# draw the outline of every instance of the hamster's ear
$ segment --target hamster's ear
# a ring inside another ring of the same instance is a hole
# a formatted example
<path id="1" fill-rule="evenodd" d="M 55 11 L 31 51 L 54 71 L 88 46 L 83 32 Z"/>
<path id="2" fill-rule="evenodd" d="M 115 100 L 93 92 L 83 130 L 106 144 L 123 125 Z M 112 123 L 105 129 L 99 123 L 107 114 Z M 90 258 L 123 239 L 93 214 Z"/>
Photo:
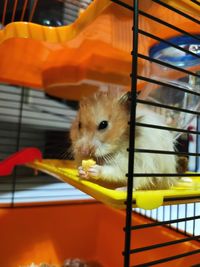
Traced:
<path id="1" fill-rule="evenodd" d="M 131 93 L 132 92 L 128 91 L 126 92 L 122 95 L 120 96 L 119 100 L 118 100 L 120 104 L 125 106 L 129 109 L 130 109 L 130 105 L 131 103 L 130 99 Z"/>

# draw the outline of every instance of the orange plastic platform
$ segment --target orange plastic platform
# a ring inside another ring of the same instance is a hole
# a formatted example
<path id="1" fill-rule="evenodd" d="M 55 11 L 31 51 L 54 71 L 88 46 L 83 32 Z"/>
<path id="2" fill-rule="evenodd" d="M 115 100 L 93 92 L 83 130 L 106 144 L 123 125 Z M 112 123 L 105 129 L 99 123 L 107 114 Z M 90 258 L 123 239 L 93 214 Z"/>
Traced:
<path id="1" fill-rule="evenodd" d="M 130 54 L 132 47 L 132 12 L 108 0 L 95 0 L 80 16 L 75 22 L 68 26 L 58 27 L 57 28 L 38 25 L 32 23 L 16 22 L 10 24 L 0 31 L 0 55 L 1 59 L 0 70 L 0 81 L 10 83 L 37 88 L 45 88 L 47 93 L 65 98 L 74 99 L 79 99 L 82 94 L 87 94 L 97 89 L 98 86 L 109 84 L 115 84 L 127 87 L 130 83 L 129 75 L 131 71 L 131 58 Z M 200 32 L 200 26 L 189 20 L 155 3 L 151 0 L 147 0 L 141 3 L 140 9 L 150 14 L 156 14 L 157 17 L 192 33 Z M 156 35 L 162 38 L 167 38 L 179 35 L 176 31 L 161 25 L 141 15 L 140 18 L 140 29 Z M 157 41 L 139 34 L 139 53 L 147 55 L 150 47 L 157 42 Z M 139 59 L 139 74 L 150 75 L 151 69 L 147 61 Z M 172 78 L 182 75 L 172 72 Z M 125 2 L 131 5 L 133 1 L 127 0 Z M 192 12 L 197 9 L 192 5 Z M 186 9 L 191 11 L 187 4 Z M 140 83 L 139 88 L 144 84 Z M 165 74 L 169 77 L 169 73 Z"/>
<path id="2" fill-rule="evenodd" d="M 200 17 L 200 8 L 199 1 L 193 0 L 195 1 L 181 0 L 177 1 L 171 0 L 165 0 L 163 1 L 170 5 L 176 8 L 181 10 L 182 11 L 187 13 L 187 12 L 191 14 L 192 15 Z"/>
<path id="3" fill-rule="evenodd" d="M 56 90 L 56 95 L 63 96 L 63 90 L 67 86 L 71 88 L 69 98 L 80 98 L 81 94 L 79 88 L 87 87 L 90 92 L 96 89 L 99 84 L 108 83 L 125 85 L 129 84 L 129 76 L 131 64 L 131 40 L 129 39 L 131 35 L 132 15 L 131 11 L 121 12 L 119 7 L 108 0 L 96 0 L 80 16 L 75 22 L 68 26 L 58 27 L 45 27 L 31 23 L 19 22 L 15 22 L 8 25 L 0 32 L 0 55 L 3 60 L 0 69 L 0 81 L 13 83 L 28 86 L 35 88 L 46 88 L 47 92 L 55 95 L 54 90 Z M 116 31 L 119 26 L 123 28 L 124 36 L 118 36 Z"/>
<path id="4" fill-rule="evenodd" d="M 85 202 L 68 205 L 45 207 L 28 207 L 12 209 L 0 209 L 0 234 L 1 238 L 0 247 L 1 254 L 0 261 L 0 266 L 5 267 L 15 267 L 28 264 L 45 262 L 48 263 L 61 264 L 67 258 L 81 258 L 85 260 L 92 260 L 99 263 L 104 267 L 123 267 L 123 259 L 122 252 L 124 248 L 124 234 L 123 229 L 125 222 L 125 213 L 120 211 L 113 210 L 103 205 L 92 202 Z M 141 230 L 134 231 L 132 235 L 132 248 L 144 247 L 144 246 L 176 240 L 185 237 L 181 234 L 179 234 L 172 230 L 160 226 Z M 175 245 L 169 249 L 165 247 L 149 251 L 145 251 L 135 254 L 131 258 L 131 266 L 186 252 L 200 248 L 199 242 L 188 242 Z M 156 266 L 167 267 L 171 266 L 176 267 L 188 267 L 199 262 L 199 255 L 194 255 L 187 257 Z M 133 218 L 134 225 L 142 224 L 150 222 L 150 221 L 138 215 L 134 215 Z"/>

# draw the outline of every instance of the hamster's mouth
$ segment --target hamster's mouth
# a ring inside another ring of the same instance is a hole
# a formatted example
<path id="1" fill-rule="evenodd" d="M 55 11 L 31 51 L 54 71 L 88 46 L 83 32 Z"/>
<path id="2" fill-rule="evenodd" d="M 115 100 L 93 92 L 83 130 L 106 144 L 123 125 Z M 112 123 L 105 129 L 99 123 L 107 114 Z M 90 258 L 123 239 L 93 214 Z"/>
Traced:
<path id="1" fill-rule="evenodd" d="M 114 160 L 113 153 L 111 153 L 101 156 L 93 156 L 92 158 L 95 160 L 98 165 L 103 165 L 108 164 L 112 161 Z"/>

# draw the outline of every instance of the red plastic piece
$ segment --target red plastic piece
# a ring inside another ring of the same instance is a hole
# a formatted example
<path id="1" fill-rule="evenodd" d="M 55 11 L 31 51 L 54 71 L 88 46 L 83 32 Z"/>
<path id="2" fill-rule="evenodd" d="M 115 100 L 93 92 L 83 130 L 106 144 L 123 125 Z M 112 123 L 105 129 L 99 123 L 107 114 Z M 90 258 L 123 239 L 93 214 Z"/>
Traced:
<path id="1" fill-rule="evenodd" d="M 12 173 L 13 169 L 16 165 L 23 165 L 32 162 L 36 160 L 41 160 L 42 158 L 42 154 L 40 150 L 39 149 L 30 147 L 31 148 L 26 148 L 20 151 L 13 154 L 1 162 L 0 163 L 0 176 L 4 176 L 9 175 Z"/>

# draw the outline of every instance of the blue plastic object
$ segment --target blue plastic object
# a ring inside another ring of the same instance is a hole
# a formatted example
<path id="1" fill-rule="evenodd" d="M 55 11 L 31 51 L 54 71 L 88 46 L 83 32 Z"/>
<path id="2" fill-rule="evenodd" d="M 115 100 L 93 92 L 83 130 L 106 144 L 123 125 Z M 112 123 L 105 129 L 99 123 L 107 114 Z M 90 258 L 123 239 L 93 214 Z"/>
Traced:
<path id="1" fill-rule="evenodd" d="M 166 40 L 166 41 L 178 46 L 179 46 L 187 51 L 191 51 L 198 56 L 194 56 L 186 52 L 184 52 L 174 47 L 167 43 L 163 42 L 161 42 L 157 44 L 150 48 L 149 53 L 150 57 L 156 59 L 169 63 L 176 66 L 182 67 L 186 67 L 195 66 L 200 64 L 200 34 L 197 34 L 193 36 L 195 37 L 185 36 L 184 35 L 171 38 Z"/>

